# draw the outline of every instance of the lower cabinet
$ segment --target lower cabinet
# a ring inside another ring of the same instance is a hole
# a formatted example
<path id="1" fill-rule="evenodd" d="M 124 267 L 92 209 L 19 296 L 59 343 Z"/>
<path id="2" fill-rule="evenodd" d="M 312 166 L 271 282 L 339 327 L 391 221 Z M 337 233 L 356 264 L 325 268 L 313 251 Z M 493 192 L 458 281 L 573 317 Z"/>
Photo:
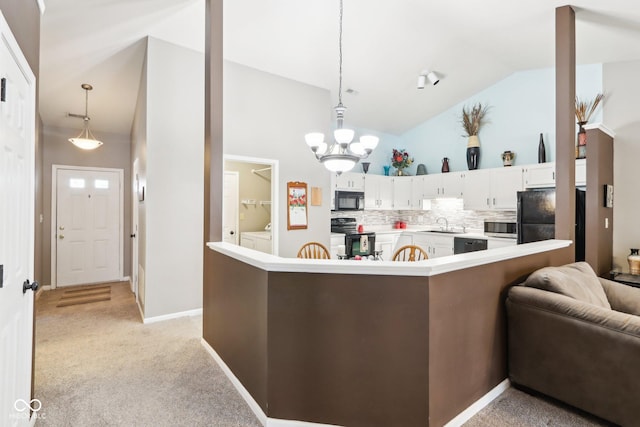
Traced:
<path id="1" fill-rule="evenodd" d="M 266 253 L 271 254 L 272 252 L 272 247 L 271 232 L 242 232 L 240 239 L 240 245 L 247 248 L 252 249 Z"/>
<path id="2" fill-rule="evenodd" d="M 376 233 L 376 247 L 382 251 L 381 258 L 383 260 L 392 260 L 393 255 L 398 241 L 401 237 L 400 232 L 393 232 L 391 233 Z"/>
<path id="3" fill-rule="evenodd" d="M 454 254 L 454 241 L 452 236 L 446 236 L 430 234 L 422 235 L 417 234 L 413 236 L 413 244 L 422 248 L 427 254 L 429 258 L 434 258 L 452 255 Z"/>

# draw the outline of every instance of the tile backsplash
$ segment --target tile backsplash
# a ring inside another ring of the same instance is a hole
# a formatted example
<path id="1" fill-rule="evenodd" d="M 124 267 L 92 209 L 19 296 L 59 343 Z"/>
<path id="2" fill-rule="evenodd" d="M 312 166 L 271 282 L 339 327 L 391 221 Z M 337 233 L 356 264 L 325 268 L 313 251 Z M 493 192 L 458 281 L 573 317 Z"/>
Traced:
<path id="1" fill-rule="evenodd" d="M 470 229 L 483 229 L 485 220 L 516 222 L 516 211 L 496 211 L 492 210 L 482 211 L 463 210 L 463 199 L 437 199 L 431 201 L 431 210 L 408 210 L 404 211 L 390 210 L 342 211 L 335 211 L 331 213 L 332 218 L 341 217 L 355 217 L 358 223 L 367 226 L 393 225 L 394 221 L 404 221 L 410 226 L 423 225 L 427 226 L 436 224 L 436 218 L 445 217 L 451 227 L 460 227 L 464 226 Z"/>

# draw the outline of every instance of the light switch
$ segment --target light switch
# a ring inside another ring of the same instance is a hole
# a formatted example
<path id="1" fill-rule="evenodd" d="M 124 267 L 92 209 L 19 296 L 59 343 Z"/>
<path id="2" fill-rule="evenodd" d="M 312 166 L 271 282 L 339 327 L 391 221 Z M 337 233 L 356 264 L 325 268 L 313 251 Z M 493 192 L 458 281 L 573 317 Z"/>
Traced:
<path id="1" fill-rule="evenodd" d="M 608 229 L 609 227 L 609 222 L 608 218 L 605 218 L 605 229 Z"/>

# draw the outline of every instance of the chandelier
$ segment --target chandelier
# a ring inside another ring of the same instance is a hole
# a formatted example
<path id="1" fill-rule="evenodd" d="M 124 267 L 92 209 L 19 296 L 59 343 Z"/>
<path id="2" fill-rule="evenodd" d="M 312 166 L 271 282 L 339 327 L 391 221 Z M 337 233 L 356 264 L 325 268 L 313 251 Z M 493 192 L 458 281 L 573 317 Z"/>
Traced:
<path id="1" fill-rule="evenodd" d="M 342 103 L 342 32 L 343 10 L 343 0 L 340 0 L 339 29 L 339 78 L 338 105 L 334 108 L 336 112 L 337 126 L 334 132 L 334 137 L 335 141 L 330 145 L 324 142 L 324 134 L 319 132 L 313 132 L 305 135 L 305 140 L 319 161 L 330 171 L 340 173 L 351 170 L 356 164 L 360 160 L 367 158 L 371 152 L 375 149 L 379 141 L 378 137 L 371 135 L 363 135 L 358 142 L 352 142 L 355 134 L 354 130 L 343 127 L 344 115 L 346 108 Z"/>
<path id="2" fill-rule="evenodd" d="M 88 115 L 88 92 L 94 88 L 89 84 L 84 83 L 80 86 L 85 90 L 85 114 L 83 115 L 68 113 L 70 117 L 82 118 L 84 123 L 83 129 L 77 137 L 73 138 L 69 138 L 69 141 L 79 148 L 86 150 L 93 150 L 104 144 L 94 137 L 89 128 L 89 123 L 90 119 Z"/>

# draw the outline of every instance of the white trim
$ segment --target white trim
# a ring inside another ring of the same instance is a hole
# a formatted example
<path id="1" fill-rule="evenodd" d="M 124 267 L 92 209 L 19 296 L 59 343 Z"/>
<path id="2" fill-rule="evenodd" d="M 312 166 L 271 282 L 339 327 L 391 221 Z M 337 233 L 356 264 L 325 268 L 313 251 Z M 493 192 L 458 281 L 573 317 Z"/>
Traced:
<path id="1" fill-rule="evenodd" d="M 279 255 L 279 221 L 280 217 L 279 213 L 280 209 L 279 194 L 279 160 L 235 155 L 224 154 L 223 161 L 229 161 L 265 164 L 271 165 L 271 222 L 272 244 L 272 255 Z"/>
<path id="2" fill-rule="evenodd" d="M 41 15 L 43 15 L 45 11 L 45 5 L 44 0 L 36 0 L 39 8 L 40 10 Z"/>
<path id="3" fill-rule="evenodd" d="M 143 318 L 143 323 L 146 324 L 154 323 L 162 321 L 174 319 L 183 317 L 194 316 L 202 315 L 203 311 L 201 307 L 200 309 L 196 309 L 164 315 L 147 318 Z"/>
<path id="4" fill-rule="evenodd" d="M 568 247 L 573 243 L 567 240 L 547 240 L 537 242 L 435 258 L 414 262 L 401 262 L 364 260 L 360 261 L 350 260 L 285 258 L 222 242 L 210 242 L 206 245 L 213 250 L 231 257 L 245 263 L 266 271 L 332 274 L 396 275 L 403 276 L 431 276 L 487 264 Z"/>
<path id="5" fill-rule="evenodd" d="M 601 123 L 591 123 L 593 124 L 588 124 L 584 125 L 584 129 L 588 130 L 591 129 L 599 129 L 603 132 L 608 135 L 612 138 L 615 138 L 615 132 L 607 127 Z"/>
<path id="6" fill-rule="evenodd" d="M 88 171 L 117 172 L 119 176 L 119 201 L 120 205 L 119 216 L 119 261 L 118 276 L 123 278 L 124 262 L 124 207 L 125 203 L 124 198 L 124 169 L 118 168 L 89 167 L 52 164 L 51 206 L 51 238 L 50 242 L 51 260 L 51 289 L 57 289 L 57 273 L 56 269 L 57 265 L 56 237 L 57 211 L 57 171 L 60 169 L 66 169 Z"/>
<path id="7" fill-rule="evenodd" d="M 447 423 L 444 427 L 457 427 L 461 426 L 479 412 L 490 403 L 505 391 L 510 388 L 511 384 L 509 379 L 505 379 L 482 397 L 467 408 Z"/>
<path id="8" fill-rule="evenodd" d="M 247 404 L 259 421 L 265 427 L 340 427 L 335 425 L 314 423 L 301 421 L 277 419 L 268 417 L 259 405 L 213 348 L 202 337 L 201 343 L 204 348 L 212 357 Z"/>
<path id="9" fill-rule="evenodd" d="M 52 289 L 50 285 L 45 285 L 44 287 L 43 285 L 41 289 L 44 291 L 50 291 Z"/>
<path id="10" fill-rule="evenodd" d="M 143 324 L 144 322 L 144 314 L 139 300 L 136 295 L 136 304 L 139 310 L 140 318 Z"/>

